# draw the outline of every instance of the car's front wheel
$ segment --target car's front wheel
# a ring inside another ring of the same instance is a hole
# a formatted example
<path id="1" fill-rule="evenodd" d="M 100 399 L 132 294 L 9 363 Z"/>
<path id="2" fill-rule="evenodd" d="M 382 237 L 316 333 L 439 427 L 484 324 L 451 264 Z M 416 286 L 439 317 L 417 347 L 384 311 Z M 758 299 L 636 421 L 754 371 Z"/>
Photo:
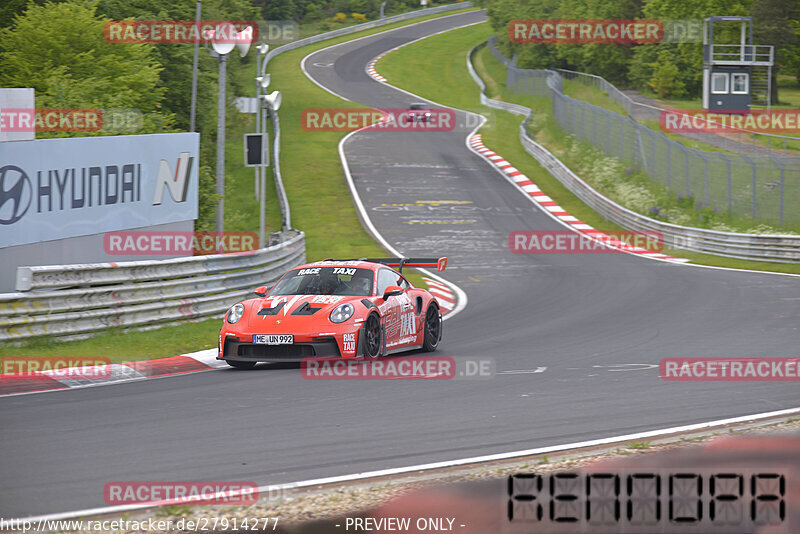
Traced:
<path id="1" fill-rule="evenodd" d="M 431 303 L 428 308 L 425 317 L 423 350 L 429 352 L 435 351 L 438 346 L 441 335 L 441 320 L 437 304 Z"/>
<path id="2" fill-rule="evenodd" d="M 373 313 L 368 316 L 363 328 L 363 332 L 365 336 L 364 345 L 364 357 L 371 359 L 376 359 L 379 357 L 381 350 L 381 328 L 380 321 L 377 315 Z"/>
<path id="3" fill-rule="evenodd" d="M 253 369 L 257 362 L 242 361 L 226 360 L 227 364 L 234 368 L 246 370 Z"/>

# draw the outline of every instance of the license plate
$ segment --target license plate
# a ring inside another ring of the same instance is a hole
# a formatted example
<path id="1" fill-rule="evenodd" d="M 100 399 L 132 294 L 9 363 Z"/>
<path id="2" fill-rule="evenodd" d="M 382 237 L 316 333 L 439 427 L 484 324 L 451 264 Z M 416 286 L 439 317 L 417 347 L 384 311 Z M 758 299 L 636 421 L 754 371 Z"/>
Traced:
<path id="1" fill-rule="evenodd" d="M 286 335 L 264 334 L 253 334 L 253 343 L 256 344 L 278 345 L 289 344 L 293 344 L 293 335 Z"/>

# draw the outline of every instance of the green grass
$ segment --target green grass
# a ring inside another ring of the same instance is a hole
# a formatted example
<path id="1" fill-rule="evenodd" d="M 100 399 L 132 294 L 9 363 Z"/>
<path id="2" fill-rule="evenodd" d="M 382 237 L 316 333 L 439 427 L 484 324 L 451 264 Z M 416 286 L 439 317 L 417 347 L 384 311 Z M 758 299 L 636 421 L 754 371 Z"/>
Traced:
<path id="1" fill-rule="evenodd" d="M 480 112 L 490 120 L 481 130 L 485 144 L 501 155 L 527 176 L 552 198 L 573 215 L 594 227 L 606 230 L 616 230 L 620 228 L 604 219 L 576 197 L 533 159 L 520 145 L 517 132 L 522 121 L 520 117 L 486 108 L 479 104 L 479 89 L 467 72 L 465 64 L 466 54 L 470 49 L 486 39 L 491 32 L 487 24 L 481 24 L 431 37 L 389 54 L 378 63 L 377 69 L 390 83 L 440 103 L 462 109 Z M 505 68 L 484 47 L 475 57 L 475 67 L 478 73 L 498 93 L 489 96 L 524 105 L 536 111 L 532 122 L 537 128 L 536 141 L 545 146 L 561 159 L 566 153 L 566 135 L 558 126 L 552 114 L 552 104 L 549 98 L 512 93 L 505 86 Z M 724 267 L 800 274 L 800 265 L 739 260 L 704 254 L 691 253 L 666 247 L 664 253 L 689 259 L 696 263 Z"/>
<path id="2" fill-rule="evenodd" d="M 222 322 L 220 318 L 216 318 L 148 331 L 124 331 L 120 328 L 109 329 L 98 335 L 87 339 L 68 341 L 58 341 L 45 336 L 31 339 L 19 345 L 4 343 L 0 349 L 0 358 L 11 356 L 84 356 L 108 357 L 112 363 L 159 358 L 217 347 L 217 335 Z"/>
<path id="3" fill-rule="evenodd" d="M 300 69 L 300 60 L 311 52 L 341 42 L 422 21 L 469 11 L 465 9 L 392 24 L 315 44 L 277 56 L 267 67 L 273 78 L 270 90 L 281 90 L 284 96 L 280 112 L 281 128 L 281 170 L 291 209 L 293 226 L 306 232 L 307 256 L 309 262 L 330 257 L 345 258 L 384 255 L 385 251 L 366 233 L 358 220 L 349 190 L 346 185 L 338 154 L 338 142 L 346 134 L 306 132 L 301 129 L 300 114 L 304 108 L 335 107 L 364 107 L 334 97 L 308 80 Z M 216 347 L 221 318 L 206 320 L 144 331 L 114 329 L 83 340 L 64 341 L 43 337 L 21 342 L 0 343 L 0 356 L 90 356 L 109 357 L 114 362 L 159 358 Z M 231 105 L 227 115 L 226 172 L 226 231 L 258 231 L 258 204 L 253 194 L 253 170 L 243 166 L 243 133 L 254 130 L 254 116 L 241 114 Z M 267 229 L 272 232 L 280 227 L 280 219 L 271 170 L 267 171 Z M 254 62 L 253 70 L 228 68 L 229 75 L 252 79 L 255 71 Z M 420 274 L 407 269 L 404 273 L 415 286 L 427 287 Z"/>
<path id="4" fill-rule="evenodd" d="M 627 111 L 624 107 L 608 96 L 608 92 L 592 86 L 586 85 L 577 81 L 564 79 L 562 89 L 564 94 L 573 98 L 587 102 L 599 107 L 618 113 L 622 115 L 627 115 Z"/>
<path id="5" fill-rule="evenodd" d="M 782 75 L 778 75 L 777 80 L 779 91 L 780 104 L 792 108 L 800 108 L 800 82 L 795 76 Z"/>

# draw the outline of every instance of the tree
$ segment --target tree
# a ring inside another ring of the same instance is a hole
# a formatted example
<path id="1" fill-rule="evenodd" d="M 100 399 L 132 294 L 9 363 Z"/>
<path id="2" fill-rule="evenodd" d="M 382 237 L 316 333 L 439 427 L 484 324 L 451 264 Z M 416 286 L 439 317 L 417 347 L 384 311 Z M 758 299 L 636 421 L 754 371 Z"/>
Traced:
<path id="1" fill-rule="evenodd" d="M 699 98 L 702 87 L 702 72 L 703 64 L 701 43 L 685 42 L 683 43 L 668 43 L 644 44 L 636 47 L 629 65 L 629 77 L 636 88 L 643 89 L 648 88 L 657 68 L 664 62 L 659 60 L 667 57 L 677 70 L 680 76 L 674 81 L 683 84 L 687 95 Z M 670 20 L 701 20 L 710 16 L 738 16 L 747 15 L 751 0 L 696 0 L 689 2 L 682 0 L 646 0 L 642 10 L 645 19 Z M 715 25 L 715 35 L 719 38 L 719 42 L 738 42 L 738 30 L 731 24 Z M 662 70 L 661 75 L 670 74 Z"/>
<path id="2" fill-rule="evenodd" d="M 798 77 L 800 82 L 800 36 L 800 4 L 795 0 L 755 0 L 751 6 L 750 13 L 754 20 L 754 40 L 757 45 L 773 45 L 775 49 L 775 64 L 772 69 L 771 93 L 770 100 L 776 105 L 779 101 L 777 78 L 778 73 L 784 69 Z"/>
<path id="3" fill-rule="evenodd" d="M 508 28 L 511 21 L 517 19 L 545 19 L 556 18 L 556 11 L 559 5 L 559 0 L 544 0 L 530 3 L 526 0 L 492 0 L 487 2 L 487 13 L 492 27 L 498 35 L 498 49 L 508 57 L 516 54 L 518 58 L 517 65 L 521 68 L 546 68 L 562 66 L 562 60 L 557 56 L 555 45 L 549 44 L 515 43 L 510 42 L 508 35 Z"/>
<path id="4" fill-rule="evenodd" d="M 150 118 L 148 122 L 156 131 L 166 131 L 173 121 L 171 114 L 162 112 L 160 105 L 165 91 L 158 86 L 161 69 L 151 45 L 119 45 L 106 42 L 103 36 L 104 20 L 96 15 L 94 5 L 83 0 L 59 3 L 29 4 L 25 11 L 16 17 L 13 24 L 0 32 L 0 87 L 31 87 L 36 90 L 37 107 L 87 108 L 135 108 Z"/>
<path id="5" fill-rule="evenodd" d="M 653 68 L 653 75 L 649 82 L 650 86 L 657 95 L 662 98 L 685 96 L 685 86 L 680 77 L 680 70 L 676 65 L 669 50 L 665 49 L 658 54 L 658 61 L 649 67 Z"/>
<path id="6" fill-rule="evenodd" d="M 154 53 L 164 68 L 160 73 L 159 87 L 165 91 L 163 103 L 164 108 L 175 115 L 177 127 L 188 131 L 190 123 L 190 109 L 193 51 L 193 44 L 159 44 L 154 47 Z M 195 20 L 195 1 L 176 2 L 169 0 L 139 0 L 135 3 L 128 0 L 100 0 L 97 5 L 98 13 L 113 20 L 135 19 L 144 20 Z M 199 57 L 197 116 L 198 131 L 208 133 L 200 142 L 213 142 L 216 122 L 217 62 L 207 54 L 201 45 Z M 245 0 L 202 0 L 202 20 L 248 20 L 257 18 L 258 10 Z M 241 95 L 253 87 L 242 88 L 237 85 L 237 77 L 228 77 L 229 83 Z M 233 54 L 230 60 L 247 62 L 251 61 L 252 52 L 240 61 L 238 54 Z"/>
<path id="7" fill-rule="evenodd" d="M 299 16 L 297 7 L 293 0 L 267 0 L 264 2 L 258 2 L 262 4 L 261 13 L 266 20 L 276 21 L 292 19 Z"/>
<path id="8" fill-rule="evenodd" d="M 628 81 L 627 65 L 630 60 L 635 45 L 631 44 L 599 43 L 577 43 L 573 44 L 556 44 L 556 55 L 569 65 L 578 70 L 600 75 L 613 82 L 624 83 Z M 609 2 L 605 0 L 562 0 L 556 12 L 558 18 L 567 19 L 620 19 L 627 20 L 641 18 L 642 12 L 642 0 L 628 0 L 617 2 Z"/>

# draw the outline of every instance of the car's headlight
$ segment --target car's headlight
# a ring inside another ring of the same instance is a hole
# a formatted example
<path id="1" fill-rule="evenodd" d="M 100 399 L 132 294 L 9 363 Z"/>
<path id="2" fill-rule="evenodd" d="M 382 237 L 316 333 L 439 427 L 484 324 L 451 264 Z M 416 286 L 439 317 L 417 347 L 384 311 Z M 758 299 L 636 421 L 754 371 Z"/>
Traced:
<path id="1" fill-rule="evenodd" d="M 331 312 L 330 316 L 330 320 L 335 323 L 341 323 L 349 319 L 353 315 L 354 311 L 354 306 L 348 303 L 345 303 L 338 306 Z"/>
<path id="2" fill-rule="evenodd" d="M 243 304 L 237 303 L 229 309 L 226 315 L 226 319 L 228 323 L 234 324 L 240 320 L 244 314 L 245 308 Z"/>

